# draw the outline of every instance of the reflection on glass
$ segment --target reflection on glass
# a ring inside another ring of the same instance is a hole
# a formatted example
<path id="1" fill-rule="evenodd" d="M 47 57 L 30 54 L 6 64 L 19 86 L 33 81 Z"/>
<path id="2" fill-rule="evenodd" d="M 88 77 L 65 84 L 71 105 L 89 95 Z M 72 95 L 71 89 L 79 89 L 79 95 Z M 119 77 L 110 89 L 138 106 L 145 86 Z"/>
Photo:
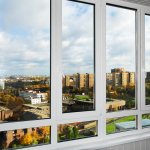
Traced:
<path id="1" fill-rule="evenodd" d="M 0 122 L 23 121 L 36 119 L 49 118 L 50 116 L 50 0 L 37 0 L 36 2 L 33 0 L 20 1 L 16 0 L 11 1 L 7 0 L 2 0 L 1 6 L 0 13 L 0 77 Z"/>
<path id="2" fill-rule="evenodd" d="M 50 127 L 46 126 L 44 127 L 38 127 L 34 128 L 20 129 L 8 131 L 1 131 L 0 134 L 0 149 L 15 149 L 22 148 L 26 147 L 39 145 L 44 144 L 50 144 Z"/>
<path id="3" fill-rule="evenodd" d="M 91 137 L 97 136 L 97 121 L 91 121 L 87 122 L 79 122 L 67 124 L 62 124 L 58 126 L 58 142 L 68 141 L 73 140 L 81 139 Z"/>
<path id="4" fill-rule="evenodd" d="M 145 128 L 150 127 L 150 114 L 143 114 L 142 117 L 142 127 Z"/>
<path id="5" fill-rule="evenodd" d="M 107 5 L 107 30 L 106 34 L 107 38 L 106 57 L 107 55 L 106 69 L 107 73 L 106 74 L 106 111 L 109 112 L 122 110 L 135 109 L 136 105 L 135 96 L 135 63 L 135 15 L 136 11 L 128 9 L 112 6 Z"/>
<path id="6" fill-rule="evenodd" d="M 107 134 L 111 134 L 115 133 L 124 132 L 137 129 L 136 116 L 126 116 L 128 117 L 115 118 L 111 118 L 107 119 L 106 132 Z"/>
<path id="7" fill-rule="evenodd" d="M 94 5 L 83 3 L 65 0 L 63 0 L 62 15 L 63 20 L 62 25 L 62 31 L 63 36 L 62 45 L 63 46 L 62 51 L 62 59 L 63 73 L 62 80 L 63 88 L 62 86 L 63 94 L 62 100 L 63 106 L 62 111 L 65 113 L 74 112 L 87 111 L 94 110 L 95 108 L 94 99 Z"/>
<path id="8" fill-rule="evenodd" d="M 150 105 L 150 61 L 149 63 L 150 57 L 150 43 L 149 45 L 150 39 L 150 33 L 149 35 L 150 31 L 150 17 L 149 15 L 145 15 L 145 70 L 146 74 L 145 85 L 146 96 L 145 94 L 146 98 L 146 105 Z"/>

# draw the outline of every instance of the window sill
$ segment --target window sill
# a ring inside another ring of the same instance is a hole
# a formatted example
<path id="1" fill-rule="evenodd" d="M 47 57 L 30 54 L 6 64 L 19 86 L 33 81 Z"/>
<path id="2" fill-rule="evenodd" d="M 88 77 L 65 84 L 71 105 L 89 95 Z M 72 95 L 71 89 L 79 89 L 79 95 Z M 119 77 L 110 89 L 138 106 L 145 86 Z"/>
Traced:
<path id="1" fill-rule="evenodd" d="M 115 138 L 111 139 L 113 138 L 109 138 L 105 140 L 99 140 L 95 141 L 95 142 L 91 140 L 92 141 L 87 143 L 81 144 L 75 145 L 75 144 L 71 146 L 61 147 L 62 148 L 57 148 L 57 150 L 71 150 L 69 149 L 74 150 L 92 150 L 90 149 L 95 150 L 93 149 L 97 150 L 108 147 L 110 147 L 118 145 L 130 143 L 135 142 L 146 139 L 150 138 L 150 131 L 149 133 L 145 132 L 147 133 L 140 133 L 132 135 L 129 135 Z M 55 148 L 54 150 L 56 150 Z"/>

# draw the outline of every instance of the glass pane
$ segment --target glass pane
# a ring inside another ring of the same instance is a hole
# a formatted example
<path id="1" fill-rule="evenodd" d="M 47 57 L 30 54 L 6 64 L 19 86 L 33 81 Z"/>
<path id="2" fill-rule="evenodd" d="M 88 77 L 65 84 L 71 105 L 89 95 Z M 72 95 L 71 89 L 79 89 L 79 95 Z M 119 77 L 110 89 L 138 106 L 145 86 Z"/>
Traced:
<path id="1" fill-rule="evenodd" d="M 146 105 L 150 105 L 150 60 L 149 62 L 150 58 L 150 43 L 149 45 L 150 39 L 150 34 L 149 36 L 150 30 L 150 17 L 149 15 L 145 15 L 145 70 L 146 74 L 145 85 L 146 96 L 145 94 L 146 100 Z"/>
<path id="2" fill-rule="evenodd" d="M 150 114 L 143 114 L 142 117 L 142 126 L 143 128 L 150 127 Z"/>
<path id="3" fill-rule="evenodd" d="M 107 41 L 106 54 L 107 58 L 106 67 L 106 98 L 107 96 L 106 103 L 106 108 L 107 112 L 109 112 L 123 110 L 135 109 L 136 105 L 136 98 L 135 83 L 136 79 L 135 72 L 136 68 L 135 61 L 135 26 L 136 28 L 135 21 L 135 17 L 136 11 L 134 10 L 127 9 L 108 5 L 107 8 L 107 33 L 106 31 Z"/>
<path id="4" fill-rule="evenodd" d="M 97 136 L 98 132 L 97 134 L 97 121 L 91 121 L 87 122 L 79 122 L 67 124 L 62 124 L 58 126 L 58 142 L 62 142 L 67 141 L 80 139 L 92 137 Z"/>
<path id="5" fill-rule="evenodd" d="M 63 93 L 62 102 L 63 106 L 62 110 L 64 113 L 75 112 L 86 111 L 90 111 L 95 109 L 95 105 L 94 100 L 95 102 L 94 91 L 94 5 L 83 3 L 65 0 L 63 0 L 62 13 L 62 32 L 63 36 L 62 43 L 62 72 L 63 70 L 62 81 L 63 85 L 62 89 Z"/>
<path id="6" fill-rule="evenodd" d="M 1 131 L 0 134 L 0 149 L 17 149 L 39 145 L 44 144 L 50 144 L 51 139 L 50 141 L 51 134 L 50 136 L 51 128 L 49 126 L 45 126 L 43 127 L 29 128 L 25 129 L 21 129 L 6 131 Z"/>
<path id="7" fill-rule="evenodd" d="M 35 3 L 35 0 L 17 1 L 19 0 L 0 0 L 0 122 L 22 121 L 46 118 L 50 118 L 50 0 L 37 0 Z"/>
<path id="8" fill-rule="evenodd" d="M 106 128 L 106 132 L 107 134 L 111 134 L 115 133 L 124 132 L 137 129 L 136 116 L 127 116 L 129 117 L 114 118 L 108 118 L 106 122 L 107 122 Z"/>

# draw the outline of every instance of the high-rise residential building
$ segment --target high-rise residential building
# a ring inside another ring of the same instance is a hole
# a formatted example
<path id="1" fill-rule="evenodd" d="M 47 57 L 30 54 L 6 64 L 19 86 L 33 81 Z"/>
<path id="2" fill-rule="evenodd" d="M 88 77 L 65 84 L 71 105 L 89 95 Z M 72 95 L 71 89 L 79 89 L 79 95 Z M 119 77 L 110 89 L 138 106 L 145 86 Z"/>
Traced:
<path id="1" fill-rule="evenodd" d="M 112 79 L 114 87 L 115 86 L 121 86 L 121 73 L 119 73 L 113 72 L 112 75 Z"/>
<path id="2" fill-rule="evenodd" d="M 125 87 L 129 85 L 130 86 L 134 86 L 135 84 L 135 73 L 133 72 L 128 72 L 124 70 L 126 69 L 122 68 L 113 68 L 115 69 L 111 69 L 111 73 L 107 73 L 106 76 L 107 83 L 109 83 L 109 80 L 110 82 L 112 78 L 112 84 L 115 86 L 121 86 Z"/>
<path id="3" fill-rule="evenodd" d="M 68 87 L 70 86 L 70 75 L 66 75 L 65 78 L 65 86 Z"/>
<path id="4" fill-rule="evenodd" d="M 89 73 L 83 74 L 79 74 L 78 72 L 77 76 L 76 85 L 77 83 L 77 88 L 82 89 L 82 88 L 86 88 L 86 89 L 94 87 L 94 74 L 87 74 Z"/>
<path id="5" fill-rule="evenodd" d="M 94 85 L 94 74 L 90 74 L 86 73 L 87 74 L 81 74 L 77 73 L 77 74 L 70 75 L 66 75 L 65 78 L 65 87 L 67 87 L 71 86 L 71 87 L 80 89 L 84 88 L 89 89 L 87 88 L 92 88 Z"/>
<path id="6" fill-rule="evenodd" d="M 86 88 L 86 84 L 87 80 L 86 76 L 88 75 L 84 74 L 79 74 L 78 72 L 78 81 L 77 79 L 78 83 L 78 87 L 79 89 Z"/>
<path id="7" fill-rule="evenodd" d="M 70 82 L 69 86 L 74 87 L 74 79 L 72 75 L 70 78 Z"/>
<path id="8" fill-rule="evenodd" d="M 73 74 L 73 88 L 76 88 L 74 89 L 78 88 L 78 74 Z"/>
<path id="9" fill-rule="evenodd" d="M 123 68 L 113 68 L 115 69 L 111 69 L 112 78 L 112 82 L 114 86 L 121 86 L 122 84 L 122 74 L 120 73 L 125 72 L 125 69 Z"/>
<path id="10" fill-rule="evenodd" d="M 129 84 L 130 86 L 134 86 L 135 84 L 135 73 L 134 72 L 130 72 L 129 79 Z"/>
<path id="11" fill-rule="evenodd" d="M 115 69 L 111 69 L 111 73 L 120 73 L 125 72 L 125 69 L 123 68 L 113 68 Z"/>
<path id="12" fill-rule="evenodd" d="M 87 74 L 88 84 L 87 88 L 93 88 L 94 86 L 94 74 Z"/>
<path id="13" fill-rule="evenodd" d="M 121 84 L 124 88 L 125 87 L 129 84 L 129 72 L 122 72 L 121 75 Z"/>
<path id="14" fill-rule="evenodd" d="M 106 80 L 108 81 L 112 81 L 112 73 L 106 73 Z"/>

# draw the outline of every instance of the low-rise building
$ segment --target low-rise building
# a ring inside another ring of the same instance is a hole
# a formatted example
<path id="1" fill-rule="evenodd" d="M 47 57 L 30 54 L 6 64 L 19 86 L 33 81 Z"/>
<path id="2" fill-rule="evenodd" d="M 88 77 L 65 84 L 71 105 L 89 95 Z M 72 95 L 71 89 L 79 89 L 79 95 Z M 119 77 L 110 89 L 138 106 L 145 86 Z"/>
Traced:
<path id="1" fill-rule="evenodd" d="M 48 93 L 44 93 L 38 92 L 38 93 L 35 91 L 30 90 L 26 91 L 20 91 L 19 94 L 20 98 L 21 97 L 25 99 L 23 100 L 30 101 L 31 104 L 36 104 L 47 103 L 48 101 L 47 102 Z"/>
<path id="2" fill-rule="evenodd" d="M 0 107 L 0 121 L 4 121 L 9 118 L 13 116 L 13 111 L 5 107 L 1 106 Z"/>

